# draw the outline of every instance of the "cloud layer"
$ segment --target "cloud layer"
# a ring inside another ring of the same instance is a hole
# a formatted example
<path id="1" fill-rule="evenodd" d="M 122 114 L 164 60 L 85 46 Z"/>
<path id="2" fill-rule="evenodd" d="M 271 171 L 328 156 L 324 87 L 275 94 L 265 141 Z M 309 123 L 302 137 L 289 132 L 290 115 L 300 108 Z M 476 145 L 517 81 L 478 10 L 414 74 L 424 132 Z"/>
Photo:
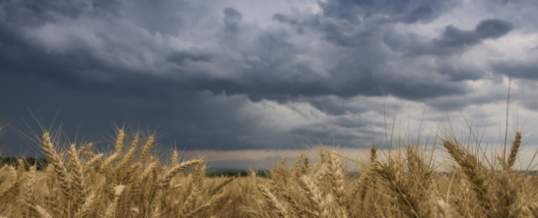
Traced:
<path id="1" fill-rule="evenodd" d="M 39 108 L 48 125 L 59 107 L 59 120 L 71 135 L 79 122 L 87 136 L 111 130 L 111 122 L 135 124 L 165 130 L 169 139 L 174 140 L 177 147 L 187 149 L 282 149 L 297 145 L 314 134 L 325 141 L 335 137 L 346 140 L 350 146 L 356 146 L 373 135 L 384 135 L 383 107 L 399 105 L 398 115 L 419 123 L 425 110 L 425 122 L 434 126 L 446 120 L 446 111 L 460 117 L 459 111 L 485 125 L 497 124 L 505 112 L 502 106 L 506 100 L 507 76 L 512 74 L 512 103 L 521 106 L 520 111 L 532 114 L 538 107 L 534 100 L 538 66 L 538 30 L 536 26 L 538 5 L 532 0 L 505 1 L 417 0 L 404 1 L 338 0 L 313 1 L 309 0 L 258 2 L 239 0 L 216 1 L 166 0 L 151 1 L 145 0 L 55 0 L 47 1 L 32 0 L 28 1 L 0 1 L 0 101 L 9 107 L 0 107 L 0 120 L 17 121 L 20 116 L 29 123 L 33 121 L 27 108 Z M 21 153 L 20 138 L 5 134 L 3 141 L 11 145 L 8 152 Z"/>

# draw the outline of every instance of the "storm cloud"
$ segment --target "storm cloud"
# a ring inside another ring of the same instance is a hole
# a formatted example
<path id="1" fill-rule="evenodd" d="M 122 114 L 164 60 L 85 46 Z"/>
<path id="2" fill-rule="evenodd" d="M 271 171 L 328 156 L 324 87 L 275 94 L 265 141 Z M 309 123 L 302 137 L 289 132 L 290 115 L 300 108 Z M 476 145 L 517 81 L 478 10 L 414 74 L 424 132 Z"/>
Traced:
<path id="1" fill-rule="evenodd" d="M 0 121 L 16 122 L 33 120 L 28 109 L 38 108 L 48 124 L 59 109 L 58 119 L 72 136 L 79 121 L 87 136 L 112 130 L 111 123 L 129 123 L 166 130 L 168 140 L 176 141 L 174 146 L 184 149 L 284 149 L 314 135 L 324 139 L 335 137 L 345 138 L 352 147 L 374 134 L 382 133 L 384 108 L 400 105 L 398 114 L 431 112 L 430 121 L 435 124 L 446 111 L 464 111 L 469 114 L 504 101 L 507 76 L 512 73 L 518 97 L 513 98 L 531 112 L 538 108 L 528 99 L 536 93 L 527 79 L 536 80 L 536 53 L 538 29 L 533 25 L 538 19 L 534 12 L 538 7 L 532 0 L 508 1 L 411 0 L 407 1 L 385 0 L 312 0 L 276 1 L 255 3 L 239 0 L 211 1 L 168 0 L 150 1 L 56 0 L 32 1 L 0 1 Z M 23 141 L 11 131 L 2 137 L 11 152 L 19 153 L 25 149 Z M 492 110 L 488 116 L 478 117 L 484 123 L 497 116 Z M 411 120 L 421 120 L 418 115 Z"/>

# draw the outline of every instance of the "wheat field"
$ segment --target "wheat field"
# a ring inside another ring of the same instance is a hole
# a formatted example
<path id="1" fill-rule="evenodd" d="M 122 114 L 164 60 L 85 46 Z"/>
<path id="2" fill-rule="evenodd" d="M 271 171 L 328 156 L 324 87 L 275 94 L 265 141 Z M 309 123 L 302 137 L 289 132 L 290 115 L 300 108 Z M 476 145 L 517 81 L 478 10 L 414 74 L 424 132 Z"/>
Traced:
<path id="1" fill-rule="evenodd" d="M 207 178 L 204 159 L 181 160 L 177 152 L 166 163 L 152 153 L 154 135 L 128 134 L 120 128 L 115 138 L 114 151 L 96 152 L 89 143 L 78 146 L 74 144 L 62 148 L 57 142 L 57 135 L 45 131 L 38 145 L 50 162 L 41 172 L 33 165 L 26 172 L 22 158 L 17 164 L 0 166 L 0 217 L 16 218 L 21 217 L 65 218 L 100 217 L 142 217 L 146 218 L 171 217 L 258 217 L 262 218 L 277 217 L 325 218 L 364 217 L 400 218 L 411 217 L 468 218 L 489 217 L 493 218 L 510 217 L 538 217 L 537 178 L 528 171 L 517 168 L 522 136 L 521 132 L 517 132 L 506 153 L 487 157 L 476 144 L 462 142 L 449 134 L 437 140 L 446 158 L 440 162 L 429 152 L 428 148 L 415 140 L 400 142 L 398 147 L 387 151 L 374 147 L 369 149 L 369 156 L 362 160 L 350 159 L 339 154 L 337 150 L 321 147 L 316 154 L 299 154 L 292 167 L 287 167 L 285 157 L 277 167 L 269 172 L 269 177 L 262 177 L 250 170 L 250 176 L 238 178 L 232 177 Z M 360 164 L 363 168 L 359 175 L 348 172 L 352 164 Z"/>

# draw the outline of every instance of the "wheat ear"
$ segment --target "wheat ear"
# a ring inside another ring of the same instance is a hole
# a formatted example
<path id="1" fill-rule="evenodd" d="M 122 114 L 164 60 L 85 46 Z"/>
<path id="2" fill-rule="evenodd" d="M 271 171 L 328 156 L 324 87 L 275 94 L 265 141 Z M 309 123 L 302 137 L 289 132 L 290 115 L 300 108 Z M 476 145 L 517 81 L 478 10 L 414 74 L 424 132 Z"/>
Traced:
<path id="1" fill-rule="evenodd" d="M 281 204 L 278 200 L 266 187 L 262 185 L 260 181 L 256 177 L 256 186 L 261 193 L 265 200 L 272 208 L 276 210 L 277 215 L 282 218 L 287 218 L 289 217 L 287 209 Z"/>
<path id="2" fill-rule="evenodd" d="M 228 178 L 222 182 L 214 188 L 213 189 L 210 194 L 211 195 L 213 195 L 217 193 L 218 191 L 231 182 L 235 179 L 235 177 L 231 177 L 229 178 Z"/>
<path id="3" fill-rule="evenodd" d="M 128 152 L 122 160 L 118 166 L 116 166 L 117 171 L 118 170 L 122 170 L 123 169 L 127 166 L 132 164 L 132 161 L 134 157 L 136 150 L 139 138 L 139 135 L 136 135 L 131 144 L 131 146 Z"/>
<path id="4" fill-rule="evenodd" d="M 293 170 L 293 174 L 295 179 L 299 179 L 301 174 L 301 170 L 300 167 L 303 156 L 303 152 L 299 153 L 295 161 Z"/>
<path id="5" fill-rule="evenodd" d="M 36 170 L 36 166 L 32 166 L 30 169 L 30 172 L 28 180 L 26 184 L 26 192 L 25 199 L 24 199 L 28 207 L 29 213 L 32 214 L 34 213 L 36 203 L 34 193 L 34 189 Z"/>
<path id="6" fill-rule="evenodd" d="M 124 141 L 125 133 L 123 129 L 120 129 L 117 138 L 115 148 L 115 154 L 118 154 L 115 157 L 116 163 L 118 164 L 122 154 L 123 142 Z"/>
<path id="7" fill-rule="evenodd" d="M 337 201 L 338 202 L 340 206 L 344 207 L 346 202 L 345 197 L 345 175 L 342 162 L 338 156 L 337 152 L 338 151 L 334 150 L 329 153 L 331 173 L 332 177 L 333 185 L 334 183 L 333 189 L 336 195 Z"/>
<path id="8" fill-rule="evenodd" d="M 511 177 L 509 172 L 506 170 L 501 172 L 497 179 L 498 179 L 499 184 L 495 193 L 497 201 L 495 204 L 495 209 L 488 211 L 488 217 L 519 217 L 520 209 L 516 209 L 513 207 L 518 199 L 518 193 L 521 182 L 515 181 Z"/>
<path id="9" fill-rule="evenodd" d="M 511 168 L 515 163 L 520 146 L 521 142 L 522 134 L 521 132 L 517 132 L 516 135 L 514 142 L 513 140 L 511 151 L 508 160 L 508 168 Z"/>
<path id="10" fill-rule="evenodd" d="M 307 172 L 309 168 L 309 159 L 307 155 L 305 158 L 304 156 L 303 166 L 302 171 L 301 169 L 303 175 L 305 175 Z"/>
<path id="11" fill-rule="evenodd" d="M 93 168 L 96 163 L 102 162 L 101 159 L 104 154 L 102 153 L 99 154 L 91 158 L 90 161 L 86 162 L 86 163 L 83 168 L 84 168 L 84 174 L 88 173 Z"/>
<path id="12" fill-rule="evenodd" d="M 101 166 L 100 165 L 100 170 L 98 171 L 102 172 L 105 172 L 110 171 L 111 167 L 111 163 L 115 160 L 118 155 L 119 154 L 115 153 L 113 154 L 106 159 L 105 160 Z"/>
<path id="13" fill-rule="evenodd" d="M 189 218 L 193 216 L 207 208 L 213 205 L 223 197 L 226 195 L 223 193 L 221 194 L 212 196 L 212 197 L 209 201 L 204 204 L 200 206 L 196 209 L 188 213 L 183 217 L 185 218 Z"/>
<path id="14" fill-rule="evenodd" d="M 98 201 L 95 200 L 95 192 L 91 192 L 87 198 L 86 199 L 85 203 L 79 208 L 75 214 L 74 218 L 82 218 L 86 213 L 92 209 L 94 203 Z"/>
<path id="15" fill-rule="evenodd" d="M 147 141 L 143 148 L 142 149 L 140 156 L 138 161 L 143 164 L 144 164 L 146 159 L 153 144 L 154 138 L 154 136 L 150 136 Z"/>
<path id="16" fill-rule="evenodd" d="M 219 210 L 218 211 L 215 215 L 214 215 L 209 218 L 219 218 L 223 216 L 224 215 L 224 211 L 232 204 L 233 200 L 231 199 Z"/>
<path id="17" fill-rule="evenodd" d="M 201 160 L 190 160 L 192 161 L 187 161 L 180 164 L 170 169 L 162 179 L 160 183 L 160 186 L 163 187 L 168 187 L 169 184 L 171 179 L 181 171 L 185 169 L 195 165 L 201 163 Z"/>
<path id="18" fill-rule="evenodd" d="M 195 186 L 194 186 L 191 191 L 189 195 L 185 201 L 181 209 L 178 217 L 184 218 L 184 214 L 187 214 L 193 205 L 196 197 L 198 194 L 198 188 Z"/>
<path id="19" fill-rule="evenodd" d="M 78 150 L 77 155 L 80 155 L 84 153 L 93 146 L 93 143 L 88 143 L 88 144 L 82 147 L 82 148 Z"/>
<path id="20" fill-rule="evenodd" d="M 318 218 L 328 218 L 329 216 L 329 211 L 325 201 L 324 201 L 321 193 L 319 189 L 307 176 L 303 175 L 300 181 L 301 181 L 301 186 L 306 193 L 308 197 L 309 200 L 313 206 L 314 211 L 314 215 Z"/>
<path id="21" fill-rule="evenodd" d="M 84 170 L 81 162 L 78 157 L 78 153 L 73 145 L 71 148 L 70 154 L 72 158 L 73 162 L 74 168 L 75 173 L 72 174 L 74 178 L 73 178 L 75 189 L 74 188 L 75 192 L 76 201 L 74 206 L 72 207 L 76 208 L 77 207 L 76 202 L 77 204 L 79 200 L 81 200 L 85 198 L 85 189 L 84 191 L 85 185 Z"/>
<path id="22" fill-rule="evenodd" d="M 68 178 L 66 169 L 62 161 L 56 152 L 51 142 L 51 140 L 48 132 L 46 132 L 43 137 L 43 147 L 45 151 L 47 156 L 50 160 L 61 187 L 62 193 L 66 199 L 70 198 L 69 197 L 70 183 Z"/>
<path id="23" fill-rule="evenodd" d="M 170 168 L 172 168 L 178 164 L 178 155 L 177 151 L 174 150 L 174 153 L 172 158 L 170 162 Z"/>
<path id="24" fill-rule="evenodd" d="M 459 148 L 459 146 L 447 140 L 443 141 L 443 145 L 460 166 L 467 177 L 466 178 L 474 185 L 472 189 L 475 192 L 478 199 L 483 202 L 483 206 L 486 211 L 491 209 L 491 201 L 489 197 L 489 192 L 488 187 L 486 183 L 486 179 L 482 171 L 483 168 L 474 155 L 466 152 Z"/>
<path id="25" fill-rule="evenodd" d="M 451 218 L 453 217 L 448 203 L 441 199 L 436 202 L 436 203 L 438 211 L 438 217 L 441 218 Z"/>

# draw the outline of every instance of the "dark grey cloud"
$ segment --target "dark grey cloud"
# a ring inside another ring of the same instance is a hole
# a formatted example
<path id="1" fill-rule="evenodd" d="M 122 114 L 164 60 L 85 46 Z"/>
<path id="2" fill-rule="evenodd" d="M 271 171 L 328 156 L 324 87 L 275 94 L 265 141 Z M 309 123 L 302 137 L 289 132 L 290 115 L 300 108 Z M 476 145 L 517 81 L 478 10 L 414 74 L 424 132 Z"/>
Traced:
<path id="1" fill-rule="evenodd" d="M 481 38 L 474 31 L 470 31 L 462 30 L 452 25 L 448 25 L 450 26 L 445 27 L 443 34 L 439 37 L 432 40 L 433 46 L 437 48 L 449 50 L 456 50 L 468 46 L 474 45 L 480 42 Z M 449 54 L 454 52 L 448 51 Z M 441 53 L 443 52 L 438 52 Z"/>
<path id="2" fill-rule="evenodd" d="M 221 96 L 215 96 L 207 92 L 190 92 L 174 93 L 165 100 L 149 98 L 137 98 L 132 95 L 116 96 L 103 92 L 74 91 L 70 88 L 65 88 L 27 76 L 11 74 L 0 74 L 0 90 L 4 93 L 10 93 L 1 96 L 0 101 L 9 102 L 10 107 L 0 107 L 0 120 L 10 122 L 16 128 L 28 134 L 34 131 L 39 135 L 41 131 L 36 120 L 30 114 L 35 113 L 48 128 L 57 114 L 55 128 L 61 123 L 63 129 L 72 140 L 78 135 L 78 139 L 95 140 L 102 142 L 95 147 L 105 150 L 110 144 L 109 137 L 114 125 L 120 126 L 126 124 L 132 128 L 137 129 L 157 131 L 160 136 L 159 147 L 163 149 L 171 145 L 176 148 L 189 150 L 208 149 L 230 150 L 241 149 L 284 148 L 295 142 L 293 136 L 280 135 L 280 137 L 273 137 L 282 133 L 271 131 L 264 131 L 257 126 L 259 120 L 253 119 L 244 120 L 239 111 L 242 105 L 248 102 L 248 98 L 239 96 L 228 98 Z M 18 155 L 24 152 L 37 153 L 37 145 L 25 140 L 12 128 L 2 136 L 1 142 L 3 155 Z M 243 136 L 250 136 L 255 142 L 243 138 Z"/>
<path id="3" fill-rule="evenodd" d="M 234 33 L 238 31 L 238 25 L 241 21 L 242 19 L 242 15 L 240 12 L 233 8 L 225 8 L 223 12 L 224 12 L 224 20 L 223 18 L 227 30 Z"/>
<path id="4" fill-rule="evenodd" d="M 440 36 L 425 42 L 424 38 L 411 34 L 406 36 L 398 35 L 388 35 L 385 38 L 385 42 L 393 51 L 402 52 L 408 55 L 435 55 L 443 57 L 451 55 L 458 55 L 465 51 L 471 47 L 477 45 L 483 41 L 489 39 L 497 39 L 505 35 L 513 29 L 514 25 L 507 21 L 496 19 L 487 19 L 482 21 L 472 30 L 463 30 L 458 28 L 453 25 L 449 25 L 445 27 L 443 32 Z"/>
<path id="5" fill-rule="evenodd" d="M 353 23 L 358 23 L 365 19 L 374 18 L 382 18 L 386 21 L 407 23 L 426 22 L 430 22 L 434 20 L 442 14 L 457 4 L 456 1 L 421 0 L 400 1 L 394 0 L 384 0 L 380 1 L 372 0 L 336 0 L 334 1 L 321 2 L 319 3 L 323 10 L 325 16 L 346 20 Z"/>
<path id="6" fill-rule="evenodd" d="M 3 20 L 14 25 L 19 25 L 35 27 L 50 22 L 55 22 L 62 16 L 73 18 L 78 18 L 85 14 L 90 14 L 98 16 L 114 16 L 118 15 L 121 6 L 121 2 L 117 0 L 84 0 L 80 1 L 62 0 L 46 1 L 31 0 L 27 1 L 2 1 L 3 16 Z"/>
<path id="7" fill-rule="evenodd" d="M 483 20 L 476 26 L 474 30 L 470 31 L 462 30 L 452 25 L 447 26 L 441 36 L 432 40 L 433 47 L 434 47 L 440 51 L 433 51 L 434 53 L 441 54 L 449 54 L 454 53 L 458 50 L 470 46 L 475 45 L 486 39 L 496 39 L 505 35 L 513 29 L 513 24 L 506 21 L 495 19 L 486 19 L 488 20 Z"/>
<path id="8" fill-rule="evenodd" d="M 450 76 L 451 81 L 462 81 L 471 80 L 475 81 L 483 78 L 486 74 L 486 72 L 478 66 L 467 63 L 453 64 L 454 62 L 458 62 L 458 58 L 449 58 L 447 57 L 443 59 L 436 60 L 437 71 L 442 74 Z"/>
<path id="9" fill-rule="evenodd" d="M 404 84 L 399 81 L 392 81 L 378 72 L 383 61 L 389 61 L 386 52 L 382 50 L 380 38 L 388 27 L 379 26 L 378 21 L 356 25 L 341 19 L 335 19 L 329 16 L 311 17 L 319 22 L 307 21 L 301 23 L 322 34 L 322 38 L 330 42 L 346 48 L 342 51 L 350 56 L 338 64 L 338 68 L 326 69 L 333 79 L 329 80 L 316 75 L 309 63 L 290 63 L 299 55 L 305 55 L 298 46 L 290 42 L 293 36 L 276 32 L 262 31 L 252 37 L 252 47 L 244 48 L 240 46 L 242 36 L 237 35 L 240 28 L 248 28 L 243 31 L 255 31 L 252 26 L 241 26 L 243 15 L 236 9 L 228 7 L 222 9 L 224 38 L 221 45 L 228 49 L 237 50 L 251 68 L 244 69 L 236 66 L 243 64 L 236 60 L 226 63 L 226 57 L 214 50 L 192 49 L 180 51 L 167 51 L 160 48 L 148 48 L 156 55 L 163 53 L 164 61 L 183 67 L 179 69 L 170 68 L 161 76 L 156 76 L 131 67 L 106 63 L 103 58 L 91 51 L 91 45 L 80 43 L 82 39 L 76 39 L 71 45 L 76 46 L 60 54 L 48 53 L 42 48 L 36 48 L 35 43 L 29 42 L 28 36 L 12 35 L 20 46 L 25 46 L 29 49 L 16 51 L 25 53 L 29 58 L 22 60 L 9 59 L 8 54 L 4 53 L 7 60 L 24 73 L 32 73 L 40 77 L 48 77 L 63 78 L 58 83 L 83 88 L 98 87 L 101 91 L 103 84 L 83 85 L 75 81 L 84 81 L 93 74 L 106 80 L 105 85 L 116 83 L 110 89 L 117 89 L 117 81 L 122 81 L 125 75 L 129 75 L 126 84 L 151 83 L 163 87 L 161 83 L 167 83 L 171 86 L 175 85 L 186 90 L 210 90 L 217 94 L 224 90 L 231 94 L 246 94 L 255 99 L 269 98 L 274 99 L 302 96 L 318 96 L 330 94 L 341 96 L 354 96 L 358 94 L 371 95 L 385 95 L 390 94 L 412 99 L 434 97 L 445 94 L 460 94 L 465 92 L 465 85 L 440 82 L 436 84 L 417 82 Z M 113 56 L 120 49 L 117 58 L 121 58 L 121 53 L 143 59 L 134 54 L 140 50 L 131 50 L 128 44 L 119 45 L 105 34 L 101 39 L 110 46 L 104 47 Z M 197 64 L 211 64 L 215 75 L 222 69 L 236 71 L 237 76 L 227 77 L 209 77 Z M 397 5 L 396 11 L 410 10 L 414 7 Z M 144 47 L 159 46 L 150 42 L 132 46 Z M 16 34 L 20 30 L 20 26 L 12 26 L 9 32 Z M 49 73 L 38 73 L 32 69 L 51 69 Z M 55 12 L 55 8 L 43 7 L 44 10 Z M 30 67 L 27 63 L 30 59 L 36 62 Z M 442 38 L 441 42 L 452 35 L 445 33 L 446 37 Z M 295 75 L 289 75 L 289 71 L 296 71 Z M 158 66 L 150 66 L 149 70 L 153 70 Z M 73 73 L 76 69 L 85 73 Z M 276 15 L 274 19 L 285 19 Z M 435 89 L 424 93 L 422 90 Z M 94 17 L 91 13 L 83 15 Z M 2 25 L 10 27 L 5 21 Z M 249 55 L 256 58 L 249 60 Z M 370 6 L 375 8 L 381 6 Z"/>
<path id="10" fill-rule="evenodd" d="M 328 97 L 324 97 L 309 99 L 306 101 L 308 102 L 315 107 L 329 114 L 336 115 L 343 115 L 347 113 L 359 113 L 366 112 L 369 108 L 366 109 L 358 108 L 354 105 L 347 105 L 341 101 L 347 101 L 351 100 L 349 98 L 345 98 L 343 99 L 335 97 L 327 96 Z"/>
<path id="11" fill-rule="evenodd" d="M 493 63 L 492 66 L 493 70 L 500 74 L 509 75 L 511 74 L 514 78 L 537 80 L 538 78 L 538 63 L 535 61 L 537 56 L 536 54 L 530 57 L 535 57 L 528 60 L 516 60 L 498 61 Z"/>
<path id="12" fill-rule="evenodd" d="M 208 54 L 200 53 L 195 51 L 193 52 L 180 52 L 171 54 L 164 59 L 168 61 L 175 63 L 179 65 L 183 65 L 186 61 L 203 62 L 211 62 L 214 56 L 212 54 Z"/>
<path id="13" fill-rule="evenodd" d="M 501 37 L 505 35 L 509 32 L 514 28 L 513 24 L 509 22 L 497 19 L 489 19 L 485 20 L 482 20 L 477 26 L 474 31 L 477 36 L 482 39 L 496 39 Z"/>
<path id="14" fill-rule="evenodd" d="M 465 2 L 422 0 L 398 1 L 368 1 L 332 0 L 316 2 L 298 1 L 294 3 L 305 5 L 316 4 L 322 11 L 318 13 L 305 9 L 291 9 L 286 1 L 276 1 L 275 7 L 255 8 L 232 0 L 207 2 L 164 0 L 154 1 L 52 0 L 48 1 L 0 1 L 0 74 L 2 86 L 0 101 L 13 106 L 0 109 L 1 119 L 14 119 L 28 106 L 41 108 L 46 116 L 52 116 L 61 104 L 60 120 L 67 120 L 66 126 L 73 127 L 80 116 L 88 120 L 86 132 L 90 135 L 110 128 L 110 123 L 127 121 L 168 130 L 182 148 L 247 149 L 278 148 L 295 139 L 315 133 L 331 139 L 331 133 L 355 141 L 362 136 L 352 131 L 364 131 L 368 126 L 381 124 L 364 118 L 361 114 L 381 109 L 383 103 L 367 101 L 368 106 L 346 103 L 357 97 L 390 98 L 423 103 L 434 108 L 449 108 L 445 102 L 458 101 L 452 109 L 460 109 L 475 103 L 465 97 L 477 91 L 468 81 L 489 80 L 487 70 L 493 69 L 495 73 L 514 71 L 517 77 L 533 78 L 534 65 L 530 62 L 519 64 L 497 61 L 475 64 L 460 57 L 484 44 L 484 40 L 496 40 L 518 30 L 533 31 L 520 18 L 513 20 L 506 17 L 481 16 L 474 28 L 466 29 L 437 20 Z M 424 35 L 416 27 L 442 28 L 437 37 Z M 264 123 L 282 117 L 282 122 L 298 119 L 283 126 Z M 270 10 L 270 17 L 256 12 Z M 496 97 L 486 99 L 484 103 L 495 101 Z"/>

